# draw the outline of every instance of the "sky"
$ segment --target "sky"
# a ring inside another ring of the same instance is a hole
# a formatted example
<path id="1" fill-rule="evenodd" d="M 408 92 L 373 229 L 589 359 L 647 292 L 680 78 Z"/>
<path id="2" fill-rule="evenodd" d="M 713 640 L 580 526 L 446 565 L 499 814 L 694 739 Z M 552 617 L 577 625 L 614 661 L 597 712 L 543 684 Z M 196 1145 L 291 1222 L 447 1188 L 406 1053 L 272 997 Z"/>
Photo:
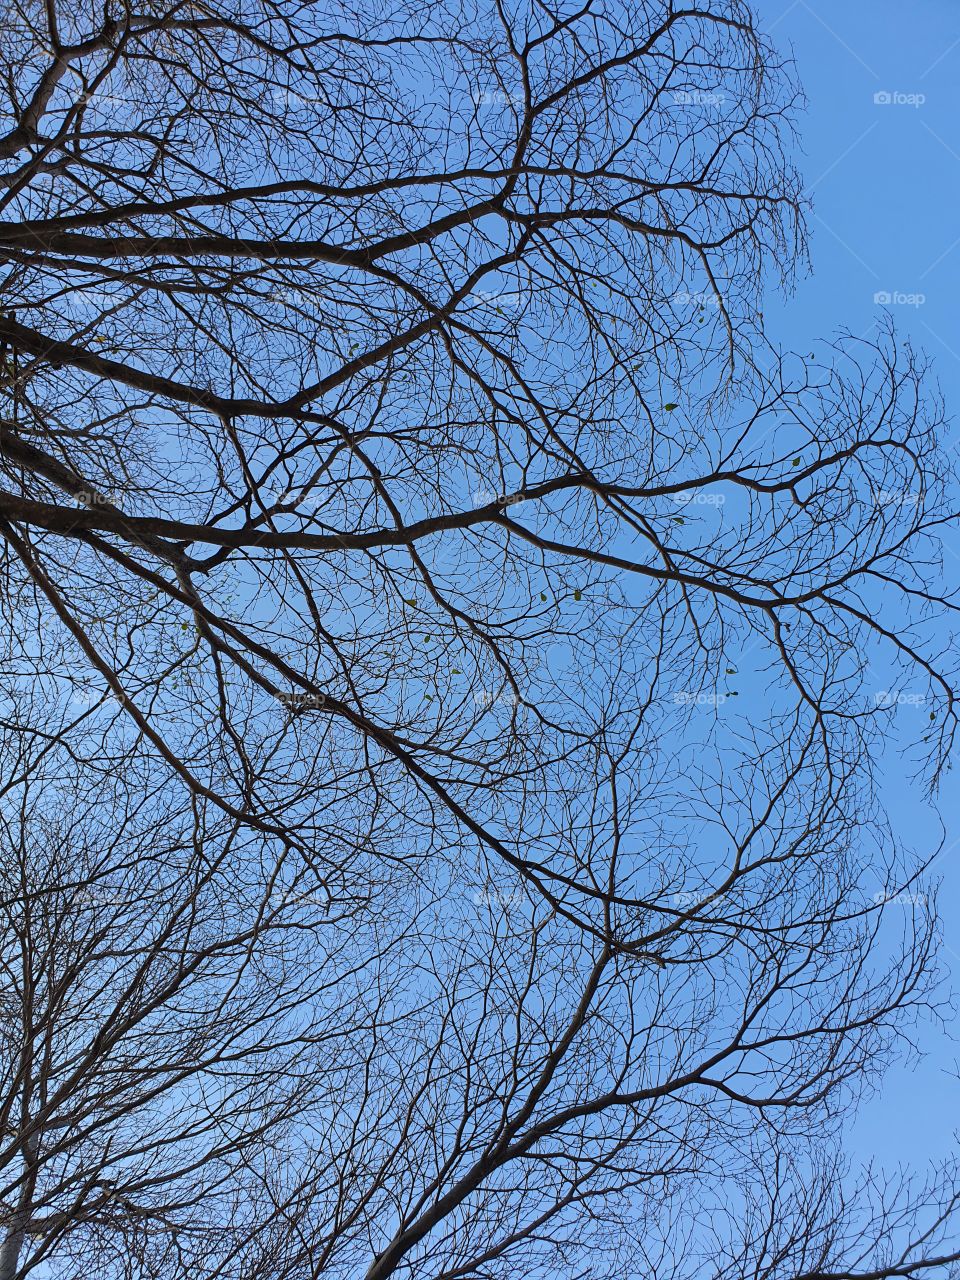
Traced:
<path id="1" fill-rule="evenodd" d="M 960 186 L 960 0 L 752 0 L 761 27 L 784 52 L 792 51 L 809 104 L 798 122 L 803 151 L 798 158 L 813 206 L 810 218 L 812 271 L 786 300 L 771 295 L 763 305 L 769 333 L 776 343 L 801 351 L 842 329 L 866 337 L 888 313 L 900 331 L 931 357 L 954 424 L 945 445 L 960 450 Z M 864 1106 L 849 1132 L 851 1156 L 922 1168 L 928 1160 L 954 1153 L 960 1114 L 960 1018 L 947 1037 L 932 1023 L 918 1027 L 917 1038 L 926 1055 L 921 1062 L 890 1070 L 879 1094 Z M 944 791 L 938 815 L 919 788 L 911 786 L 892 749 L 883 763 L 885 795 L 897 832 L 924 858 L 943 842 L 932 872 L 941 882 L 941 959 L 960 993 L 960 794 Z M 960 584 L 960 532 L 947 533 L 946 558 L 950 579 Z M 908 687 L 897 713 L 921 732 L 923 712 L 911 703 Z M 876 694 L 886 688 L 878 672 Z"/>
<path id="2" fill-rule="evenodd" d="M 783 53 L 792 53 L 808 103 L 798 123 L 803 151 L 797 159 L 813 206 L 810 216 L 812 271 L 788 298 L 770 296 L 763 305 L 769 333 L 778 345 L 804 350 L 818 337 L 830 337 L 842 330 L 867 337 L 886 310 L 900 333 L 931 358 L 951 422 L 944 446 L 960 447 L 960 99 L 960 1 L 951 0 L 753 0 L 759 24 Z M 960 1018 L 946 1036 L 931 1022 L 917 1029 L 924 1057 L 919 1063 L 889 1070 L 879 1094 L 864 1105 L 850 1132 L 850 1156 L 917 1168 L 954 1152 L 960 1125 Z M 960 993 L 960 788 L 948 784 L 939 801 L 939 816 L 919 789 L 909 784 L 893 750 L 884 762 L 884 797 L 898 832 L 922 857 L 944 842 L 931 873 L 940 882 L 941 960 Z M 960 529 L 946 536 L 945 557 L 947 580 L 960 583 Z M 906 688 L 898 715 L 921 717 Z"/>

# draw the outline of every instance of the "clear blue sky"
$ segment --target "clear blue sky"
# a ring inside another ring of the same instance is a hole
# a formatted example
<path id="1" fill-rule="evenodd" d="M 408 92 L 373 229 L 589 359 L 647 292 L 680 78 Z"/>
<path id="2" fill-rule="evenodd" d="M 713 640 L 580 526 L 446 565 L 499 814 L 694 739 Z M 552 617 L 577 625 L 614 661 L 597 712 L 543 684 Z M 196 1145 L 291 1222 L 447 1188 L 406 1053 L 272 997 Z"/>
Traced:
<path id="1" fill-rule="evenodd" d="M 784 53 L 792 51 L 809 104 L 800 124 L 803 154 L 799 159 L 813 203 L 811 220 L 813 272 L 787 301 L 770 298 L 764 308 L 771 336 L 776 343 L 806 351 L 812 340 L 844 328 L 867 335 L 884 309 L 875 296 L 890 294 L 889 310 L 899 331 L 932 358 L 952 423 L 946 447 L 960 447 L 960 126 L 960 1 L 946 0 L 754 0 L 761 26 Z M 889 1071 L 881 1095 L 864 1107 L 851 1133 L 851 1155 L 916 1166 L 954 1150 L 960 1121 L 960 1021 L 948 1039 L 928 1025 L 919 1032 L 927 1056 L 919 1065 Z M 947 837 L 934 871 L 941 881 L 942 957 L 960 991 L 960 786 L 941 795 L 940 810 Z M 908 786 L 893 750 L 885 768 L 886 799 L 899 832 L 922 855 L 941 839 L 936 817 L 922 795 Z M 960 533 L 947 540 L 947 574 L 953 583 L 960 581 Z M 897 715 L 923 717 L 907 700 Z"/>

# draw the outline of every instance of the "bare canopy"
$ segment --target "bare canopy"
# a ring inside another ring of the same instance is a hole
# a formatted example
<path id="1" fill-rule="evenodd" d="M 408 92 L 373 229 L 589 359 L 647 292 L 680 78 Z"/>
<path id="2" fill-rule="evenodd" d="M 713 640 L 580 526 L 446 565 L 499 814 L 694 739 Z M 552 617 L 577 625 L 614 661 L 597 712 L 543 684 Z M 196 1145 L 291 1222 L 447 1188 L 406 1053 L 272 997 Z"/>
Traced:
<path id="1" fill-rule="evenodd" d="M 956 726 L 954 673 L 931 627 L 954 608 L 939 565 L 938 532 L 953 514 L 941 408 L 920 358 L 891 331 L 786 354 L 764 333 L 762 290 L 789 283 L 805 252 L 801 182 L 790 164 L 793 74 L 737 1 L 350 5 L 261 0 L 9 5 L 4 22 L 0 135 L 0 486 L 3 798 L 0 823 L 0 1280 L 54 1274 L 67 1280 L 313 1280 L 320 1277 L 869 1280 L 951 1273 L 956 1171 L 893 1187 L 843 1164 L 839 1133 L 860 1092 L 937 1001 L 933 904 L 885 823 L 873 776 L 892 710 L 866 677 L 869 663 L 923 691 L 926 731 L 911 759 L 932 788 L 947 767 Z"/>

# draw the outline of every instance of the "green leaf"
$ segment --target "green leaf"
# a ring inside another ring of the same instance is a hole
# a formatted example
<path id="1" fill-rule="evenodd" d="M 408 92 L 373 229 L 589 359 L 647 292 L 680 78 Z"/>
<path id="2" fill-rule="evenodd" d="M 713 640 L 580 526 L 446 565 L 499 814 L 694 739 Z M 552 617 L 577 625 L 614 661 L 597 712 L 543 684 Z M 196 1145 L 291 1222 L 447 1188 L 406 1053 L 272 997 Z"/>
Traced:
<path id="1" fill-rule="evenodd" d="M 935 712 L 931 712 L 929 717 L 932 722 L 936 719 L 936 715 Z"/>
<path id="2" fill-rule="evenodd" d="M 800 465 L 801 460 L 798 456 L 792 460 L 792 466 L 796 467 Z"/>
<path id="3" fill-rule="evenodd" d="M 678 408 L 678 404 L 673 402 L 668 402 L 663 405 L 663 409 L 667 412 L 671 412 Z"/>
<path id="4" fill-rule="evenodd" d="M 573 595 L 574 600 L 577 601 L 581 600 L 582 595 L 581 590 L 578 588 L 574 590 Z"/>
<path id="5" fill-rule="evenodd" d="M 547 601 L 547 597 L 546 593 L 542 592 L 540 592 L 540 598 L 541 602 L 545 602 Z"/>
<path id="6" fill-rule="evenodd" d="M 736 669 L 728 667 L 727 667 L 725 671 L 726 674 L 736 674 Z"/>

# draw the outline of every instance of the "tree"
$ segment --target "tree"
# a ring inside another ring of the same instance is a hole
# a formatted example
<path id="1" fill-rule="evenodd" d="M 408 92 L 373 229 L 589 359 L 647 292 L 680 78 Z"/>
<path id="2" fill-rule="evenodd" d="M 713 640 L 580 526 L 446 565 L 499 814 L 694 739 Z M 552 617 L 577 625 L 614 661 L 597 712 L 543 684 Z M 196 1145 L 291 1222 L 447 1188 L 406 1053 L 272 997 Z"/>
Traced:
<path id="1" fill-rule="evenodd" d="M 279 3 L 104 6 L 18 5 L 8 17 L 3 196 L 4 416 L 0 439 L 7 719 L 13 772 L 4 995 L 21 1030 L 6 1067 L 7 1276 L 47 1259 L 105 1276 L 221 1276 L 767 1275 L 804 1280 L 923 1274 L 950 1232 L 954 1171 L 917 1193 L 850 1184 L 823 1142 L 934 996 L 933 919 L 914 863 L 886 830 L 872 779 L 894 707 L 869 684 L 868 666 L 910 674 L 929 720 L 916 765 L 936 786 L 956 731 L 953 673 L 931 628 L 955 606 L 939 579 L 937 532 L 951 516 L 951 474 L 937 440 L 943 412 L 920 359 L 891 333 L 784 355 L 763 334 L 762 288 L 789 279 L 804 251 L 800 182 L 788 163 L 793 77 L 740 3 L 311 7 Z M 83 992 L 121 984 L 140 965 L 159 987 L 112 1038 L 116 1013 L 88 1014 Z M 64 827 L 25 804 L 54 765 L 77 774 L 82 817 Z M 227 1094 L 222 1150 L 195 1117 L 211 1071 Z M 90 1091 L 97 1127 L 63 1139 L 79 1088 Z M 61 1083 L 84 1034 L 99 1047 L 80 1086 Z M 121 896 L 78 908 L 75 893 L 102 880 Z M 71 975 L 46 994 L 33 958 Z M 33 1037 L 58 1027 L 39 1075 Z M 111 824 L 121 832 L 101 861 L 89 851 Z M 881 924 L 893 914 L 907 921 L 897 947 Z M 261 1036 L 270 1067 L 254 1085 Z"/>
<path id="2" fill-rule="evenodd" d="M 386 947 L 363 946 L 363 920 L 328 895 L 312 892 L 280 856 L 271 867 L 249 851 L 238 823 L 198 830 L 195 813 L 158 793 L 138 792 L 133 806 L 126 785 L 70 791 L 42 755 L 10 787 L 4 825 L 0 898 L 5 1039 L 0 1064 L 4 1236 L 0 1269 L 5 1278 L 27 1273 L 45 1261 L 61 1276 L 215 1274 L 216 1261 L 245 1244 L 273 1151 L 283 1151 L 299 1118 L 343 1094 L 349 1054 L 357 1061 L 381 1011 L 376 991 L 404 939 L 399 927 Z"/>

